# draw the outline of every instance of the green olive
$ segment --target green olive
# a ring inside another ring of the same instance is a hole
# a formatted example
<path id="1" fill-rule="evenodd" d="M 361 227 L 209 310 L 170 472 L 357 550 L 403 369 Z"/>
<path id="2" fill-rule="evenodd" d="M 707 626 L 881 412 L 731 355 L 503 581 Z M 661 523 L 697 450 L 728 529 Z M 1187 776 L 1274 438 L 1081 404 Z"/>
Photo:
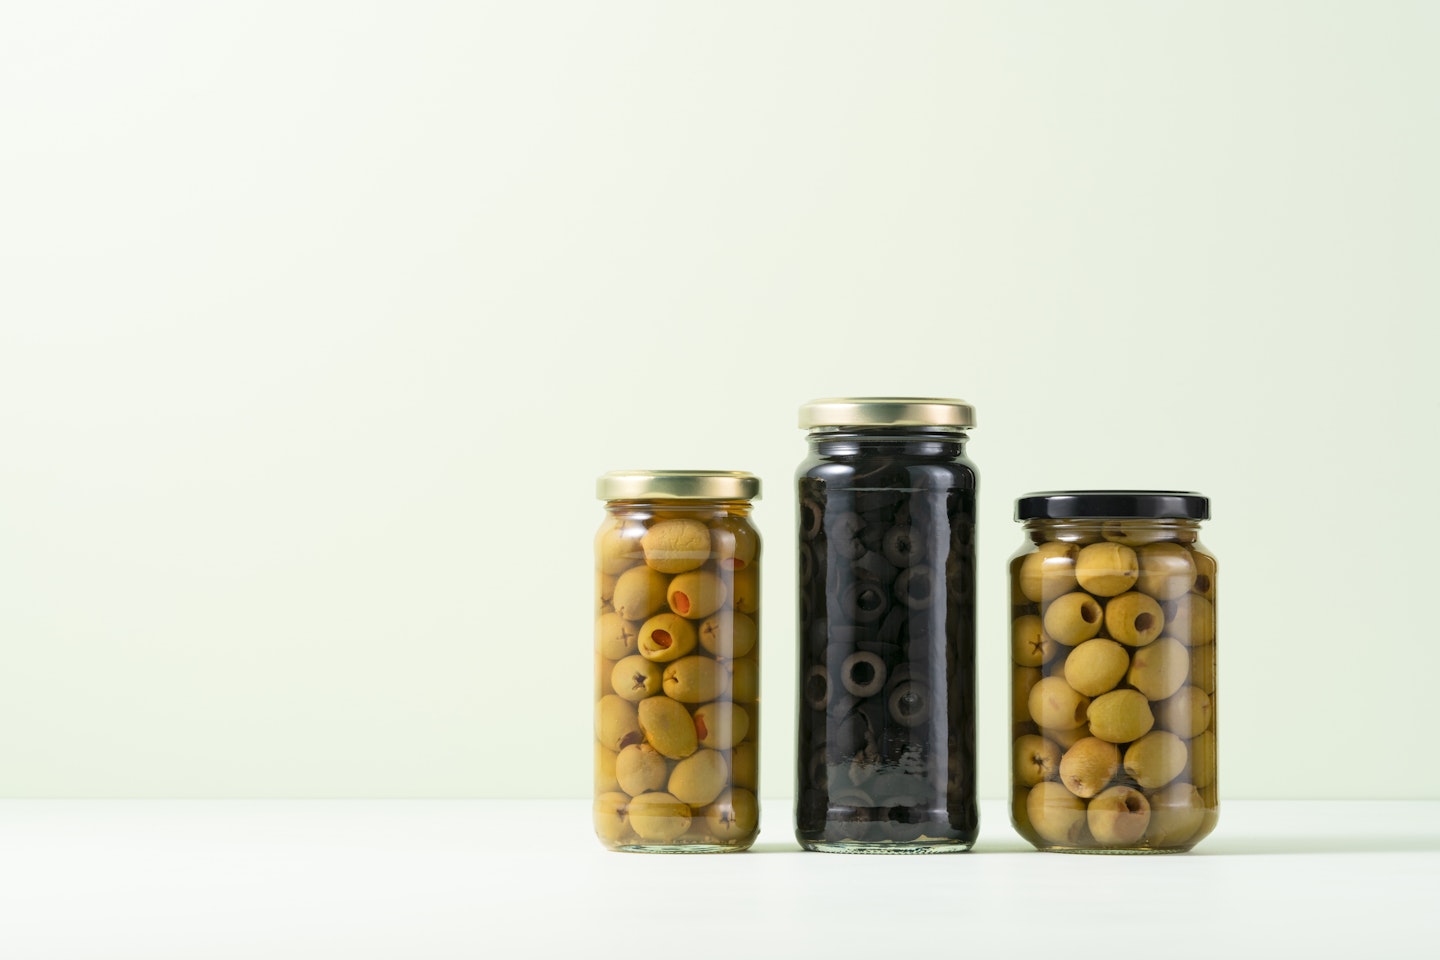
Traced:
<path id="1" fill-rule="evenodd" d="M 1159 600 L 1170 600 L 1190 591 L 1196 580 L 1196 564 L 1192 553 L 1184 547 L 1173 543 L 1155 543 L 1140 548 L 1137 552 L 1139 572 L 1136 588 L 1142 592 Z"/>
<path id="2" fill-rule="evenodd" d="M 1154 708 L 1157 724 L 1163 729 L 1168 730 L 1185 739 L 1196 737 L 1210 726 L 1212 715 L 1212 699 L 1199 687 L 1190 685 L 1183 687 L 1172 696 L 1155 704 Z"/>
<path id="3" fill-rule="evenodd" d="M 663 670 L 662 687 L 666 696 L 683 703 L 702 703 L 719 698 L 728 690 L 730 676 L 724 665 L 711 658 L 697 655 L 682 658 L 671 663 Z"/>
<path id="4" fill-rule="evenodd" d="M 639 627 L 635 622 L 628 621 L 616 613 L 601 614 L 595 623 L 596 649 L 599 654 L 609 660 L 619 660 L 635 652 L 638 643 Z"/>
<path id="5" fill-rule="evenodd" d="M 692 717 L 683 705 L 667 697 L 658 696 L 639 701 L 637 714 L 639 730 L 643 731 L 644 739 L 662 755 L 671 759 L 682 759 L 694 753 L 697 748 L 698 741 Z"/>
<path id="6" fill-rule="evenodd" d="M 626 810 L 631 798 L 621 792 L 605 792 L 596 796 L 593 805 L 593 815 L 595 832 L 600 839 L 608 843 L 616 843 L 628 837 L 631 832 Z"/>
<path id="7" fill-rule="evenodd" d="M 640 562 L 644 556 L 639 542 L 645 530 L 638 521 L 621 519 L 611 517 L 603 523 L 595 538 L 595 554 L 599 571 L 605 574 L 616 575 Z"/>
<path id="8" fill-rule="evenodd" d="M 1039 733 L 1056 744 L 1062 751 L 1068 750 L 1080 741 L 1092 735 L 1090 731 L 1088 723 L 1082 723 L 1077 727 L 1065 730 L 1059 730 L 1051 728 L 1040 728 Z"/>
<path id="9" fill-rule="evenodd" d="M 637 566 L 625 571 L 617 579 L 612 598 L 612 605 L 618 614 L 626 619 L 634 621 L 642 620 L 664 608 L 668 578 L 645 566 Z"/>
<path id="10" fill-rule="evenodd" d="M 1078 797 L 1087 799 L 1095 796 L 1115 777 L 1120 767 L 1120 755 L 1116 745 L 1093 736 L 1079 740 L 1067 750 L 1059 763 L 1059 778 L 1068 790 Z"/>
<path id="11" fill-rule="evenodd" d="M 1045 635 L 1040 617 L 1032 615 L 1018 617 L 1012 624 L 1011 650 L 1013 662 L 1022 667 L 1037 667 L 1050 660 L 1056 653 L 1057 645 L 1054 640 Z"/>
<path id="12" fill-rule="evenodd" d="M 619 785 L 615 773 L 615 765 L 618 754 L 606 748 L 597 742 L 595 748 L 594 776 L 595 788 L 595 794 L 600 794 L 619 790 Z"/>
<path id="13" fill-rule="evenodd" d="M 737 744 L 730 754 L 730 765 L 732 781 L 737 786 L 752 791 L 758 791 L 758 749 L 755 742 L 748 740 Z"/>
<path id="14" fill-rule="evenodd" d="M 610 679 L 614 667 L 617 661 L 606 658 L 598 652 L 595 654 L 594 689 L 594 695 L 597 699 L 611 692 Z"/>
<path id="15" fill-rule="evenodd" d="M 1197 593 L 1214 602 L 1215 598 L 1215 582 L 1217 567 L 1215 558 L 1196 549 L 1192 554 L 1195 563 L 1197 574 L 1193 589 Z"/>
<path id="16" fill-rule="evenodd" d="M 659 693 L 661 689 L 662 667 L 642 656 L 632 655 L 617 662 L 610 676 L 611 687 L 616 694 L 629 701 L 638 701 Z"/>
<path id="17" fill-rule="evenodd" d="M 721 570 L 733 570 L 742 569 L 754 562 L 759 552 L 759 538 L 753 526 L 742 517 L 726 517 L 710 522 L 711 545 L 710 554 Z"/>
<path id="18" fill-rule="evenodd" d="M 1016 579 L 1021 595 L 1029 601 L 1039 603 L 1047 602 L 1076 589 L 1075 562 L 1079 549 L 1075 544 L 1056 541 L 1039 544 L 1034 552 L 1028 554 L 1021 559 Z"/>
<path id="19" fill-rule="evenodd" d="M 714 656 L 729 659 L 744 657 L 752 651 L 758 639 L 758 630 L 754 619 L 746 614 L 724 609 L 706 618 L 700 625 L 698 633 L 700 645 Z"/>
<path id="20" fill-rule="evenodd" d="M 1185 742 L 1173 733 L 1163 730 L 1152 730 L 1129 746 L 1125 752 L 1124 765 L 1125 772 L 1141 787 L 1150 790 L 1162 787 L 1175 779 L 1184 769 L 1188 762 L 1188 750 Z"/>
<path id="21" fill-rule="evenodd" d="M 730 701 L 715 701 L 697 708 L 693 716 L 698 743 L 703 747 L 721 750 L 728 750 L 747 737 L 750 729 L 750 716 L 746 710 Z"/>
<path id="22" fill-rule="evenodd" d="M 711 542 L 710 532 L 704 523 L 691 519 L 673 519 L 657 522 L 646 531 L 640 541 L 646 564 L 651 568 L 664 574 L 676 574 L 695 569 L 703 565 L 709 557 Z"/>
<path id="23" fill-rule="evenodd" d="M 1216 742 L 1213 730 L 1206 729 L 1191 740 L 1188 745 L 1190 750 L 1189 779 L 1198 788 L 1203 790 L 1211 786 L 1216 778 Z"/>
<path id="24" fill-rule="evenodd" d="M 1188 649 L 1171 637 L 1163 637 L 1154 643 L 1136 650 L 1126 678 L 1127 682 L 1153 701 L 1166 699 L 1174 694 L 1184 685 L 1190 669 L 1190 658 Z"/>
<path id="25" fill-rule="evenodd" d="M 1159 637 L 1165 625 L 1164 613 L 1159 603 L 1148 595 L 1132 591 L 1114 597 L 1106 604 L 1104 621 L 1109 637 L 1130 647 L 1143 647 Z"/>
<path id="26" fill-rule="evenodd" d="M 671 579 L 667 592 L 667 601 L 671 610 L 691 620 L 703 619 L 718 611 L 728 598 L 728 589 L 720 577 L 710 570 L 702 569 L 679 574 Z"/>
<path id="27" fill-rule="evenodd" d="M 1056 744 L 1038 735 L 1028 735 L 1017 738 L 1013 744 L 1013 782 L 1028 787 L 1042 781 L 1051 779 L 1056 775 L 1060 759 L 1060 750 Z"/>
<path id="28" fill-rule="evenodd" d="M 1039 680 L 1031 690 L 1029 697 L 1029 711 L 1031 716 L 1040 727 L 1061 730 L 1068 730 L 1082 725 L 1085 721 L 1089 700 L 1074 690 L 1060 677 L 1048 677 Z"/>
<path id="29" fill-rule="evenodd" d="M 1069 686 L 1085 696 L 1096 697 L 1114 688 L 1125 675 L 1130 666 L 1130 658 L 1124 647 L 1110 639 L 1096 638 L 1084 642 L 1072 649 L 1064 664 L 1064 677 Z"/>
<path id="30" fill-rule="evenodd" d="M 736 611 L 752 615 L 758 612 L 759 598 L 759 587 L 758 564 L 750 564 L 744 568 L 735 571 L 731 585 L 731 602 Z"/>
<path id="31" fill-rule="evenodd" d="M 759 692 L 758 663 L 754 657 L 745 657 L 728 662 L 731 675 L 730 688 L 730 696 L 734 701 L 742 703 L 757 701 Z"/>
<path id="32" fill-rule="evenodd" d="M 1190 674 L 1190 683 L 1210 694 L 1214 694 L 1216 687 L 1215 677 L 1216 673 L 1216 647 L 1213 643 L 1202 646 L 1189 648 Z"/>
<path id="33" fill-rule="evenodd" d="M 1090 702 L 1087 715 L 1092 735 L 1112 743 L 1128 743 L 1141 737 L 1151 729 L 1155 721 L 1148 702 L 1143 694 L 1134 690 L 1112 690 Z"/>
<path id="34" fill-rule="evenodd" d="M 1076 591 L 1060 597 L 1051 603 L 1045 611 L 1043 623 L 1045 633 L 1059 643 L 1069 646 L 1075 646 L 1094 637 L 1099 633 L 1104 621 L 1104 611 L 1095 598 L 1082 591 Z"/>
<path id="35" fill-rule="evenodd" d="M 1119 595 L 1132 588 L 1138 579 L 1139 573 L 1136 551 L 1127 545 L 1107 541 L 1088 545 L 1080 549 L 1076 559 L 1076 577 L 1082 588 L 1097 596 L 1108 597 Z"/>
<path id="36" fill-rule="evenodd" d="M 598 742 L 607 749 L 618 752 L 626 746 L 640 741 L 642 736 L 635 705 L 613 693 L 601 698 L 596 704 L 595 727 Z"/>
<path id="37" fill-rule="evenodd" d="M 616 778 L 619 788 L 628 795 L 635 796 L 663 788 L 667 778 L 668 770 L 665 758 L 648 743 L 639 743 L 625 747 L 617 756 L 615 768 Z"/>
<path id="38" fill-rule="evenodd" d="M 596 596 L 602 604 L 609 605 L 613 599 L 615 587 L 618 581 L 618 575 L 614 575 L 596 572 Z"/>
<path id="39" fill-rule="evenodd" d="M 741 839 L 753 835 L 758 823 L 758 804 L 755 794 L 749 790 L 737 787 L 723 793 L 701 811 L 711 835 L 721 842 Z"/>
<path id="40" fill-rule="evenodd" d="M 637 646 L 638 652 L 647 659 L 658 662 L 669 662 L 689 654 L 697 645 L 697 632 L 694 624 L 685 618 L 673 613 L 660 613 L 646 620 L 638 631 Z"/>
<path id="41" fill-rule="evenodd" d="M 1117 785 L 1104 791 L 1091 800 L 1087 809 L 1087 821 L 1091 834 L 1098 843 L 1105 846 L 1131 846 L 1137 843 L 1144 834 L 1149 823 L 1150 815 L 1149 803 L 1142 793 L 1129 786 Z"/>
<path id="42" fill-rule="evenodd" d="M 1171 631 L 1176 638 L 1188 646 L 1202 646 L 1214 642 L 1216 636 L 1215 609 L 1211 601 L 1198 594 L 1190 593 L 1182 596 L 1170 604 L 1170 613 Z"/>
<path id="43" fill-rule="evenodd" d="M 704 806 L 715 800 L 727 785 L 729 773 L 725 758 L 719 751 L 711 749 L 700 749 L 694 754 L 678 762 L 671 773 L 668 782 L 668 791 L 678 799 L 691 806 Z"/>
<path id="44" fill-rule="evenodd" d="M 1026 808 L 1027 819 L 1031 827 L 1041 838 L 1055 844 L 1076 845 L 1083 843 L 1086 833 L 1086 805 L 1084 801 L 1076 797 L 1060 783 L 1055 781 L 1043 781 L 1032 787 L 1027 797 Z"/>
<path id="45" fill-rule="evenodd" d="M 633 798 L 628 805 L 629 826 L 640 839 L 653 842 L 667 842 L 677 839 L 689 829 L 692 817 L 690 808 L 671 794 L 663 792 L 649 792 Z"/>
<path id="46" fill-rule="evenodd" d="M 1031 720 L 1028 703 L 1031 690 L 1041 678 L 1041 671 L 1036 668 L 1015 667 L 1012 671 L 1012 722 L 1021 723 Z"/>
<path id="47" fill-rule="evenodd" d="M 1144 839 L 1157 848 L 1182 845 L 1196 833 L 1204 819 L 1204 806 L 1199 792 L 1191 783 L 1184 781 L 1175 781 L 1148 796 L 1152 816 Z"/>

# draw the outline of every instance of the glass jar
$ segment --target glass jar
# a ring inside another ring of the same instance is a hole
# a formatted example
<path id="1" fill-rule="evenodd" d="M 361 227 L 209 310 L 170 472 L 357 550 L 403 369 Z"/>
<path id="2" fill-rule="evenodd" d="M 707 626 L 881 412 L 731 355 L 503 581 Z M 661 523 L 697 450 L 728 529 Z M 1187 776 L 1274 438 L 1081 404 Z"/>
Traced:
<path id="1" fill-rule="evenodd" d="M 1025 523 L 1026 542 L 1010 563 L 1012 695 L 1012 819 L 1016 830 L 1039 850 L 1069 852 L 1158 853 L 1187 851 L 1212 831 L 1218 818 L 1215 718 L 1216 668 L 1216 560 L 1199 542 L 1199 523 L 1209 517 L 1209 499 L 1194 493 L 1159 491 L 1074 491 L 1026 495 L 1017 501 L 1016 518 Z"/>
<path id="2" fill-rule="evenodd" d="M 975 694 L 974 523 L 978 473 L 963 453 L 974 410 L 964 401 L 914 398 L 856 398 L 812 401 L 801 408 L 800 427 L 808 429 L 809 456 L 799 468 L 798 675 L 799 679 L 796 836 L 806 851 L 908 853 L 964 851 L 973 844 L 979 825 L 975 789 Z"/>
<path id="3" fill-rule="evenodd" d="M 758 832 L 758 759 L 760 538 L 750 521 L 751 501 L 759 496 L 759 480 L 749 473 L 710 471 L 616 471 L 601 476 L 596 487 L 608 513 L 596 536 L 595 830 L 609 849 L 651 852 L 732 852 L 750 848 Z"/>

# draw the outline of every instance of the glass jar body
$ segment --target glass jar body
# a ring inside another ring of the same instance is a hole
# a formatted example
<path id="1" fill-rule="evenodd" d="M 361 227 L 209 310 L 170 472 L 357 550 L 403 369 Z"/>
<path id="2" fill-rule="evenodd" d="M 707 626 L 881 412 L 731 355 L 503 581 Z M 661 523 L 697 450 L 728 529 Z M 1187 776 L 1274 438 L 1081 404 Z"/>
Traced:
<path id="1" fill-rule="evenodd" d="M 758 834 L 759 630 L 760 539 L 749 518 L 750 504 L 744 501 L 615 501 L 607 504 L 607 516 L 596 535 L 595 764 L 594 830 L 609 849 L 642 852 L 735 852 L 750 847 Z"/>
<path id="2" fill-rule="evenodd" d="M 1082 521 L 1031 519 L 1026 522 L 1026 541 L 1009 564 L 1012 752 L 1012 821 L 1017 831 L 1038 849 L 1057 852 L 1159 853 L 1188 851 L 1214 829 L 1218 816 L 1215 726 L 1216 622 L 1216 560 L 1199 542 L 1199 523 L 1191 519 L 1089 519 Z"/>
<path id="3" fill-rule="evenodd" d="M 796 837 L 805 849 L 828 852 L 911 853 L 961 851 L 972 846 L 979 826 L 975 794 L 975 693 L 974 526 L 977 473 L 965 456 L 963 430 L 889 427 L 812 431 L 809 458 L 799 467 L 798 684 Z"/>

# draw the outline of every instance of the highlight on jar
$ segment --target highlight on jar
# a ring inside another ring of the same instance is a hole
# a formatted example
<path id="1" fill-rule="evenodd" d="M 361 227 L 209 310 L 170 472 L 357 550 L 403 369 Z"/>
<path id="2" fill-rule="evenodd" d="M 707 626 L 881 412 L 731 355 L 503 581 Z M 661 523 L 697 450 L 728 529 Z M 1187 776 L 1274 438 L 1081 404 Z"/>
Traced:
<path id="1" fill-rule="evenodd" d="M 1076 491 L 1029 495 L 1017 501 L 1017 519 L 1026 522 L 1026 543 L 1010 562 L 1010 651 L 1012 666 L 1012 820 L 1017 831 L 1038 849 L 1057 852 L 1163 853 L 1188 851 L 1212 831 L 1218 818 L 1216 735 L 1216 560 L 1199 542 L 1199 522 L 1209 517 L 1209 500 L 1194 493 L 1154 491 Z"/>
<path id="2" fill-rule="evenodd" d="M 758 832 L 758 762 L 760 537 L 749 520 L 750 502 L 759 496 L 759 481 L 748 473 L 708 471 L 616 471 L 601 476 L 597 489 L 608 513 L 596 536 L 595 710 L 594 827 L 599 840 L 609 849 L 642 852 L 735 852 L 751 847 Z"/>

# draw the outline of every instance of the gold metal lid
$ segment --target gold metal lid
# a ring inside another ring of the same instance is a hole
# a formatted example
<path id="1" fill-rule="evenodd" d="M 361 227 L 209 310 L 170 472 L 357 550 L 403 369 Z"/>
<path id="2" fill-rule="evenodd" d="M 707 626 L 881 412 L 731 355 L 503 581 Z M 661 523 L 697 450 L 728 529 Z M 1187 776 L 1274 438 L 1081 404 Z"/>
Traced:
<path id="1" fill-rule="evenodd" d="M 760 495 L 760 480 L 751 473 L 738 471 L 684 470 L 663 470 L 657 471 L 623 470 L 606 472 L 597 480 L 597 496 L 603 500 L 745 500 L 758 499 Z"/>
<path id="2" fill-rule="evenodd" d="M 974 407 L 964 400 L 943 398 L 863 397 L 859 398 L 828 398 L 809 401 L 800 408 L 799 425 L 802 429 L 850 426 L 930 426 L 968 428 L 975 426 Z"/>

